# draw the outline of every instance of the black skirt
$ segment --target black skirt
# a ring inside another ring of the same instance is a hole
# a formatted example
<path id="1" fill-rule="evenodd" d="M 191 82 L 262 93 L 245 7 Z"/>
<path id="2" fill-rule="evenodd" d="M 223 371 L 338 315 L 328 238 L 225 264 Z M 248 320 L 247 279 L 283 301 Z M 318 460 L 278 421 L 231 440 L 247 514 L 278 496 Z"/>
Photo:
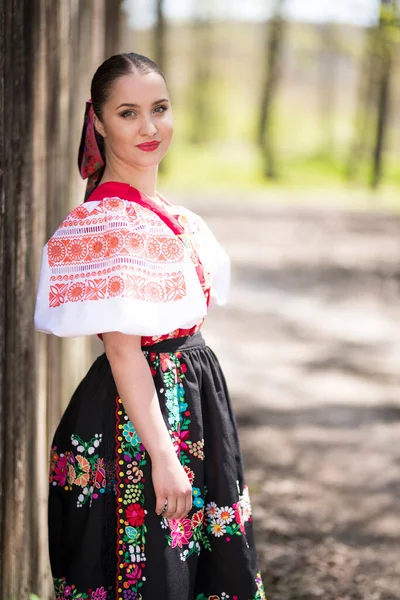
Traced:
<path id="1" fill-rule="evenodd" d="M 95 600 L 259 600 L 265 598 L 262 582 L 258 571 L 253 537 L 250 500 L 244 478 L 237 431 L 224 377 L 216 357 L 199 333 L 192 336 L 164 341 L 142 349 L 153 375 L 162 413 L 177 453 L 192 485 L 193 507 L 186 519 L 168 520 L 155 514 L 155 495 L 151 477 L 151 461 L 124 409 L 118 394 L 106 354 L 98 357 L 74 393 L 54 435 L 51 452 L 48 516 L 50 561 L 57 600 L 80 598 Z"/>

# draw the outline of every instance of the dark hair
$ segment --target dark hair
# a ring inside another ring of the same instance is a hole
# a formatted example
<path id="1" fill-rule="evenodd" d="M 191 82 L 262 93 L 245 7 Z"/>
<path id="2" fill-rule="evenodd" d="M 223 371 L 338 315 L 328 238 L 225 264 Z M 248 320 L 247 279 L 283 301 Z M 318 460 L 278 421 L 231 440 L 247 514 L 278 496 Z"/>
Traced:
<path id="1" fill-rule="evenodd" d="M 97 117 L 101 119 L 103 108 L 111 93 L 115 80 L 121 77 L 137 71 L 144 74 L 152 72 L 158 73 L 165 81 L 163 73 L 153 61 L 145 56 L 139 54 L 133 53 L 123 53 L 111 56 L 99 66 L 94 75 L 91 84 L 91 97 L 94 111 Z"/>

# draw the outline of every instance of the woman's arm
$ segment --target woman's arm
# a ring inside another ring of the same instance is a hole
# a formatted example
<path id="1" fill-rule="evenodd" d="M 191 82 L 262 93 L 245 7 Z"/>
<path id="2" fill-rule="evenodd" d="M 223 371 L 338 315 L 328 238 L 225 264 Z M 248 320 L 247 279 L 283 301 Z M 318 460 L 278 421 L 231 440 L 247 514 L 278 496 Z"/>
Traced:
<path id="1" fill-rule="evenodd" d="M 141 349 L 141 337 L 128 335 L 117 332 L 103 333 L 106 356 L 110 363 L 114 379 L 120 396 L 127 414 L 151 458 L 152 466 L 152 478 L 156 496 L 156 513 L 161 514 L 166 500 L 169 506 L 163 515 L 171 519 L 183 518 L 190 511 L 192 503 L 191 485 L 183 468 L 176 454 L 160 409 L 158 398 L 149 366 Z"/>

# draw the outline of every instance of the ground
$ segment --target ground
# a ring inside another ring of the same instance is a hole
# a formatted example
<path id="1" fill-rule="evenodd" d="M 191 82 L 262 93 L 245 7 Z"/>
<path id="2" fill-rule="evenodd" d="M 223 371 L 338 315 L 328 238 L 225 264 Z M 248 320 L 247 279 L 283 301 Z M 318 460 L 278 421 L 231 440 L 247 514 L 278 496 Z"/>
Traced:
<path id="1" fill-rule="evenodd" d="M 202 214 L 230 254 L 233 262 L 232 292 L 229 306 L 213 311 L 204 330 L 207 341 L 216 350 L 226 374 L 239 427 L 247 480 L 250 489 L 260 564 L 269 600 L 400 600 L 400 378 L 399 374 L 400 354 L 400 217 L 381 213 L 309 207 L 278 206 L 258 200 L 244 203 L 226 199 L 197 197 L 191 199 L 191 208 Z"/>

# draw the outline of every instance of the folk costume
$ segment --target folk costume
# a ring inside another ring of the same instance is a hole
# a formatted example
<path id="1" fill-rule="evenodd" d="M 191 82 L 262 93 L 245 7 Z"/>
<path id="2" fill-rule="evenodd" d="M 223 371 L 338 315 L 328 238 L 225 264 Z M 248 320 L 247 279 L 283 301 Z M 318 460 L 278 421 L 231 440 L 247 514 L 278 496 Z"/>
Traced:
<path id="1" fill-rule="evenodd" d="M 106 354 L 99 356 L 75 391 L 56 430 L 51 447 L 48 516 L 50 561 L 57 600 L 87 599 L 94 600 L 264 600 L 262 580 L 258 572 L 252 531 L 251 504 L 244 480 L 238 437 L 225 380 L 216 356 L 204 342 L 200 330 L 210 304 L 226 303 L 229 281 L 229 259 L 202 219 L 187 209 L 173 205 L 160 195 L 157 203 L 126 183 L 110 182 L 97 185 L 104 164 L 93 128 L 93 107 L 88 102 L 79 160 L 82 177 L 89 179 L 87 200 L 66 217 L 44 248 L 35 315 L 36 329 L 66 337 L 117 331 L 142 337 L 142 349 L 150 368 L 165 422 L 177 453 L 192 486 L 193 508 L 185 519 L 169 520 L 155 513 L 155 495 L 151 477 L 151 461 L 119 397 Z"/>

